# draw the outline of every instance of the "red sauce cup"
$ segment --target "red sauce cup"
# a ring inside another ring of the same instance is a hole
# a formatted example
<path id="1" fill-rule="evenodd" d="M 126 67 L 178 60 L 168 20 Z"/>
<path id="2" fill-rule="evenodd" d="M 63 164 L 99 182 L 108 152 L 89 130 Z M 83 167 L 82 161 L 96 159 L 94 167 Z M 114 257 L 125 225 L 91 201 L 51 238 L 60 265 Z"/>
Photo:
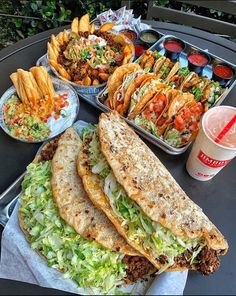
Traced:
<path id="1" fill-rule="evenodd" d="M 177 38 L 174 38 L 170 37 L 165 40 L 163 44 L 165 51 L 165 56 L 170 59 L 170 60 L 174 62 L 178 60 L 179 58 L 180 53 L 184 50 L 186 46 L 184 42 L 181 40 Z"/>
<path id="2" fill-rule="evenodd" d="M 190 71 L 193 71 L 198 74 L 201 75 L 204 68 L 208 63 L 209 65 L 210 60 L 211 60 L 210 56 L 206 53 L 201 51 L 192 51 L 194 52 L 190 52 L 187 56 L 188 62 L 188 67 Z"/>
<path id="3" fill-rule="evenodd" d="M 146 50 L 149 48 L 145 43 L 141 41 L 137 41 L 134 46 L 135 46 L 135 57 L 137 58 L 141 56 L 144 52 Z"/>
<path id="4" fill-rule="evenodd" d="M 136 32 L 132 30 L 128 29 L 124 29 L 119 32 L 121 33 L 127 37 L 130 41 L 134 43 L 137 39 L 137 37 L 138 37 Z"/>
<path id="5" fill-rule="evenodd" d="M 214 81 L 218 81 L 221 86 L 226 86 L 230 84 L 230 82 L 234 76 L 235 74 L 235 70 L 230 66 L 226 64 L 218 64 L 213 67 L 213 71 L 212 78 Z"/>

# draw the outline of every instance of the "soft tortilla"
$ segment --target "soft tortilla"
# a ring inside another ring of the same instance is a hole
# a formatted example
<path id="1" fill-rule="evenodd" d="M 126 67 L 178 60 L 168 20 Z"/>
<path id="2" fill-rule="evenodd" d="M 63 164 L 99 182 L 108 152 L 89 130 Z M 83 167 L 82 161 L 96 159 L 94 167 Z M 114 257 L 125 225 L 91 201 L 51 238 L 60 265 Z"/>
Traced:
<path id="1" fill-rule="evenodd" d="M 192 238 L 204 238 L 209 248 L 218 251 L 222 254 L 226 254 L 228 247 L 227 242 L 220 232 L 202 211 L 202 209 L 198 206 L 188 197 L 168 171 L 155 155 L 116 112 L 110 112 L 101 114 L 98 125 L 99 131 L 99 137 L 102 151 L 112 169 L 117 181 L 123 186 L 129 197 L 137 203 L 140 207 L 152 220 L 157 222 L 170 229 L 175 235 Z M 155 259 L 153 257 L 150 261 L 154 264 Z M 136 244 L 132 242 L 132 247 Z"/>
<path id="2" fill-rule="evenodd" d="M 74 228 L 78 234 L 88 239 L 92 239 L 109 249 L 121 252 L 128 255 L 139 255 L 131 246 L 129 246 L 126 242 L 118 233 L 113 225 L 102 211 L 99 210 L 92 204 L 83 188 L 81 180 L 78 175 L 76 165 L 77 156 L 81 148 L 82 143 L 78 135 L 73 128 L 69 128 L 61 137 L 58 144 L 58 147 L 52 161 L 52 180 L 51 180 L 53 195 L 56 203 L 59 210 L 60 216 L 64 219 L 66 223 Z"/>

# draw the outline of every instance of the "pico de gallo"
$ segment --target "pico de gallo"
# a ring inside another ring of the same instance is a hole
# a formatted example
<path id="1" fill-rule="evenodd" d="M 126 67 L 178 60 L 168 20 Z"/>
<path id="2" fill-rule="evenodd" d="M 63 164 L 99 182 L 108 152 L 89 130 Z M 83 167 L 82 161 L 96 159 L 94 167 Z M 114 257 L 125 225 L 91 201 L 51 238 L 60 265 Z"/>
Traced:
<path id="1" fill-rule="evenodd" d="M 174 147 L 180 147 L 185 145 L 195 137 L 199 129 L 199 125 L 200 119 L 203 113 L 203 107 L 201 103 L 200 102 L 192 104 L 194 105 L 184 107 L 180 113 L 175 117 L 173 123 L 171 124 L 164 137 L 165 141 Z"/>
<path id="2" fill-rule="evenodd" d="M 47 123 L 49 118 L 35 113 L 25 108 L 23 104 L 16 95 L 12 95 L 6 102 L 3 106 L 2 110 L 3 112 L 3 118 L 6 125 L 11 135 L 18 138 L 31 142 L 43 140 L 47 139 L 51 133 L 51 131 Z M 63 117 L 67 116 L 63 108 L 69 105 L 67 98 L 67 94 L 62 94 L 55 97 L 53 111 L 51 116 L 56 120 L 62 116 Z"/>

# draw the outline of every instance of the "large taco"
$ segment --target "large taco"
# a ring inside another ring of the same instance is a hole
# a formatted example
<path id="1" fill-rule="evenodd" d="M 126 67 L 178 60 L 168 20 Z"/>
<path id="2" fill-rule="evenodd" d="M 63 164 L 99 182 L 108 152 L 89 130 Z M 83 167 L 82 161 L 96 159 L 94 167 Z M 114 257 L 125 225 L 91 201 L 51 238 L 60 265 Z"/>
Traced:
<path id="1" fill-rule="evenodd" d="M 152 152 L 119 115 L 116 111 L 100 115 L 98 130 L 92 129 L 86 133 L 81 151 L 78 158 L 78 171 L 82 179 L 85 189 L 93 203 L 106 213 L 121 235 L 135 248 L 153 263 L 161 273 L 164 269 L 169 271 L 191 269 L 200 271 L 204 274 L 208 274 L 217 270 L 219 266 L 219 256 L 227 252 L 228 244 L 220 232 L 201 210 L 185 193 L 163 165 Z"/>
<path id="2" fill-rule="evenodd" d="M 166 87 L 167 85 L 163 83 L 158 79 L 157 79 L 155 75 L 152 75 L 153 76 L 148 76 L 148 78 L 144 80 L 141 84 L 132 94 L 130 98 L 130 103 L 128 113 L 128 117 L 129 119 L 133 119 L 142 109 L 150 99 L 154 96 L 157 91 L 161 89 Z M 152 74 L 145 74 L 147 75 L 151 75 Z"/>
<path id="3" fill-rule="evenodd" d="M 108 93 L 108 97 L 106 101 L 105 102 L 106 105 L 111 108 L 114 109 L 113 102 L 113 98 L 114 94 L 123 81 L 123 77 L 128 74 L 138 69 L 140 69 L 140 66 L 136 63 L 128 63 L 128 64 L 118 67 L 110 77 L 107 84 Z"/>
<path id="4" fill-rule="evenodd" d="M 140 113 L 137 114 L 134 118 L 134 123 L 139 126 L 148 131 L 154 135 L 158 137 L 160 136 L 158 133 L 157 127 L 157 123 L 159 119 L 162 115 L 168 108 L 170 103 L 171 97 L 171 92 L 170 88 L 167 87 L 162 89 L 157 91 L 157 92 L 154 96 L 143 108 Z"/>
<path id="5" fill-rule="evenodd" d="M 184 146 L 193 140 L 196 136 L 199 130 L 200 124 L 200 119 L 203 113 L 203 105 L 199 102 L 190 102 L 185 105 L 175 117 L 173 121 L 167 128 L 164 135 L 164 140 L 172 146 L 175 147 L 180 147 Z"/>
<path id="6" fill-rule="evenodd" d="M 173 89 L 169 91 L 169 105 L 168 107 L 162 114 L 158 119 L 156 123 L 158 134 L 163 135 L 165 131 L 168 126 L 172 121 L 174 117 L 183 107 L 186 103 L 195 102 L 194 97 L 192 94 L 188 93 L 184 93 L 178 90 Z"/>
<path id="7" fill-rule="evenodd" d="M 20 226 L 30 243 L 32 248 L 47 260 L 49 267 L 55 268 L 64 273 L 70 278 L 76 281 L 79 287 L 100 289 L 98 292 L 115 294 L 117 286 L 126 283 L 135 282 L 140 279 L 155 271 L 153 265 L 137 251 L 126 242 L 123 237 L 119 235 L 116 229 L 104 213 L 93 205 L 83 188 L 81 180 L 77 173 L 76 162 L 77 156 L 81 146 L 81 141 L 76 132 L 71 127 L 61 137 L 58 143 L 46 145 L 34 162 L 28 166 L 27 173 L 23 183 L 23 191 L 20 201 L 19 218 Z"/>

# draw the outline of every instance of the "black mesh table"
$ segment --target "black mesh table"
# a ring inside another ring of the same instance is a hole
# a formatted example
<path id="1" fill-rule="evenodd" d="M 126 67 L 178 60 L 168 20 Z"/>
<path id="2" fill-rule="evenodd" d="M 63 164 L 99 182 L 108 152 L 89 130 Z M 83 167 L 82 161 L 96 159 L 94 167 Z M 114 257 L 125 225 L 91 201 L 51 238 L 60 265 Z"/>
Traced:
<path id="1" fill-rule="evenodd" d="M 151 148 L 172 174 L 186 192 L 203 210 L 218 227 L 228 240 L 230 249 L 227 255 L 222 258 L 220 270 L 211 276 L 204 276 L 195 272 L 189 272 L 186 288 L 184 293 L 187 295 L 191 294 L 202 295 L 228 295 L 236 294 L 236 254 L 235 250 L 236 242 L 236 230 L 235 226 L 236 210 L 236 180 L 235 176 L 236 168 L 236 160 L 232 161 L 227 167 L 212 180 L 207 182 L 200 182 L 193 179 L 188 175 L 185 169 L 185 164 L 190 150 L 180 156 L 172 156 L 167 154 L 161 150 L 148 143 Z M 49 39 L 51 34 L 59 32 L 63 28 L 59 28 L 44 32 L 27 39 L 21 41 L 5 49 L 0 52 L 0 96 L 11 84 L 9 75 L 18 68 L 27 69 L 36 64 L 36 60 L 46 52 L 46 44 Z M 0 193 L 4 191 L 25 169 L 27 165 L 31 162 L 39 146 L 36 144 L 25 144 L 12 139 L 0 129 L 0 153 L 1 157 L 0 174 Z M 208 50 L 214 54 L 227 60 L 233 63 L 236 63 L 236 44 L 227 40 L 206 32 L 173 24 L 169 24 L 152 21 L 150 24 L 156 29 L 166 34 L 171 34 L 179 37 L 197 46 Z M 0 279 L 0 295 L 61 295 L 66 293 L 56 290 L 46 289 L 33 285 L 7 280 Z M 100 111 L 85 102 L 81 101 L 81 106 L 78 118 L 93 123 L 97 122 Z M 229 94 L 224 102 L 225 105 L 236 106 L 236 87 Z"/>

